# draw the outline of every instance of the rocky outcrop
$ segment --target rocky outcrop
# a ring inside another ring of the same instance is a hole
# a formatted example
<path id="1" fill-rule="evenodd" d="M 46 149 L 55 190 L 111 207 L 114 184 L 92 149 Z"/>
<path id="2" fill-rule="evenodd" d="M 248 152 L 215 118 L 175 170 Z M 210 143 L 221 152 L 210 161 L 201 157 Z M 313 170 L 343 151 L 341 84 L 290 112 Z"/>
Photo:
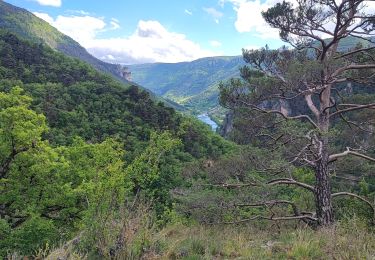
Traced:
<path id="1" fill-rule="evenodd" d="M 222 125 L 221 126 L 219 130 L 219 134 L 225 138 L 228 138 L 230 133 L 233 131 L 233 127 L 234 113 L 235 112 L 231 111 L 226 114 L 226 115 Z"/>
<path id="2" fill-rule="evenodd" d="M 131 78 L 132 74 L 129 69 L 129 68 L 119 64 L 117 64 L 117 67 L 118 75 L 122 78 L 128 81 L 131 81 Z"/>

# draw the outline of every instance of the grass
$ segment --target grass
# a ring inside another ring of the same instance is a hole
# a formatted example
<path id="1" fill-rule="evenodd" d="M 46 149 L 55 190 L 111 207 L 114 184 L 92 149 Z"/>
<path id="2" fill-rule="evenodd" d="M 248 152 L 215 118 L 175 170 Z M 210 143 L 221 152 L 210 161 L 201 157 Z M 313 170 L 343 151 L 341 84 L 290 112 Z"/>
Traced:
<path id="1" fill-rule="evenodd" d="M 154 259 L 274 259 L 375 259 L 375 233 L 369 230 L 355 220 L 345 223 L 340 223 L 333 227 L 320 229 L 316 231 L 307 228 L 293 229 L 288 228 L 277 230 L 273 228 L 264 230 L 248 226 L 237 227 L 231 226 L 206 226 L 194 225 L 192 226 L 180 225 L 169 226 L 154 236 L 153 241 L 159 245 L 159 249 L 155 252 L 155 247 L 151 246 L 148 252 L 154 252 Z"/>
<path id="2" fill-rule="evenodd" d="M 369 228 L 356 219 L 350 219 L 337 224 L 332 227 L 315 230 L 308 228 L 294 228 L 283 226 L 279 228 L 272 226 L 260 228 L 253 226 L 218 226 L 188 225 L 178 224 L 170 225 L 149 237 L 149 242 L 142 256 L 133 259 L 180 259 L 184 260 L 239 259 L 375 259 L 375 236 L 374 227 Z M 76 256 L 82 255 L 75 252 L 65 252 L 64 256 L 71 256 L 63 259 L 80 259 Z M 60 249 L 54 251 L 49 259 L 56 259 Z M 81 259 L 89 259 L 82 257 Z"/>

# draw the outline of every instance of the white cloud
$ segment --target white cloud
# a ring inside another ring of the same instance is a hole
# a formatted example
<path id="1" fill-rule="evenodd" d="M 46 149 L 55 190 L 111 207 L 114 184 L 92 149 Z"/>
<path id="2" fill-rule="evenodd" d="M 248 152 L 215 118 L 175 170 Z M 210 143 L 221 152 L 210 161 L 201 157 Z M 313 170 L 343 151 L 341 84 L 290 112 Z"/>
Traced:
<path id="1" fill-rule="evenodd" d="M 249 32 L 254 34 L 254 35 L 264 39 L 278 39 L 279 35 L 278 30 L 269 26 L 264 20 L 261 14 L 262 11 L 264 11 L 278 3 L 282 2 L 283 0 L 227 0 L 219 0 L 219 5 L 223 7 L 225 3 L 231 3 L 233 7 L 237 14 L 237 17 L 235 23 L 235 27 L 238 32 L 243 33 Z M 375 1 L 368 0 L 364 2 L 364 6 L 363 11 L 367 14 L 375 14 Z M 335 25 L 332 21 L 326 24 L 326 28 L 331 29 L 335 27 Z M 287 0 L 294 5 L 297 5 L 297 0 Z M 320 35 L 324 37 L 329 35 L 322 35 Z M 339 4 L 340 0 L 338 0 Z"/>
<path id="2" fill-rule="evenodd" d="M 203 8 L 203 10 L 213 18 L 216 24 L 217 23 L 218 25 L 220 18 L 224 17 L 223 16 L 223 13 L 219 11 L 212 7 L 208 7 L 210 8 Z"/>
<path id="3" fill-rule="evenodd" d="M 47 22 L 52 25 L 54 23 L 54 19 L 49 15 L 45 13 L 35 12 L 33 12 L 33 14 Z"/>
<path id="4" fill-rule="evenodd" d="M 157 21 L 144 21 L 140 20 L 138 24 L 136 31 L 130 36 L 126 38 L 96 39 L 90 43 L 87 47 L 89 51 L 98 57 L 102 57 L 107 55 L 111 55 L 116 58 L 116 62 L 128 64 L 135 63 L 160 62 L 171 62 L 188 61 L 204 57 L 217 55 L 218 54 L 211 51 L 204 50 L 197 44 L 187 39 L 185 35 L 172 32 L 170 32 Z M 110 59 L 106 59 L 107 61 L 111 61 Z"/>
<path id="5" fill-rule="evenodd" d="M 100 59 L 104 60 L 115 61 L 116 60 L 111 54 L 107 54 L 109 55 L 102 56 Z"/>
<path id="6" fill-rule="evenodd" d="M 61 0 L 36 0 L 36 3 L 37 1 L 40 5 L 47 6 L 60 7 L 62 4 Z"/>
<path id="7" fill-rule="evenodd" d="M 34 12 L 35 15 L 42 19 L 46 21 L 63 33 L 71 37 L 82 45 L 85 46 L 90 43 L 91 40 L 96 38 L 97 34 L 106 29 L 106 24 L 103 19 L 87 15 L 83 16 L 65 16 L 59 15 L 55 20 L 47 14 Z"/>
<path id="8" fill-rule="evenodd" d="M 266 10 L 271 7 L 278 2 L 280 2 L 283 0 L 266 0 L 264 3 L 259 0 L 250 0 L 252 1 L 244 0 L 220 0 L 219 4 L 223 5 L 225 2 L 229 2 L 233 4 L 233 7 L 237 14 L 237 18 L 235 23 L 235 27 L 237 31 L 241 33 L 250 32 L 254 33 L 257 36 L 264 39 L 278 39 L 279 37 L 278 30 L 270 27 L 264 20 L 261 14 L 261 12 Z"/>
<path id="9" fill-rule="evenodd" d="M 184 12 L 189 15 L 191 15 L 189 16 L 193 15 L 192 11 L 191 11 L 187 9 L 185 9 Z"/>
<path id="10" fill-rule="evenodd" d="M 55 20 L 47 14 L 41 13 L 33 13 L 45 20 L 62 32 L 73 38 L 89 51 L 90 53 L 99 58 L 109 62 L 129 64 L 152 62 L 172 62 L 189 61 L 203 57 L 220 55 L 218 53 L 202 49 L 199 44 L 187 39 L 185 35 L 169 31 L 157 21 L 139 21 L 136 29 L 134 33 L 127 37 L 110 38 L 104 39 L 99 37 L 100 32 L 116 29 L 119 25 L 118 21 L 113 19 L 107 24 L 104 19 L 90 16 L 58 16 Z"/>
<path id="11" fill-rule="evenodd" d="M 67 10 L 66 12 L 74 14 L 86 15 L 90 15 L 90 13 L 83 10 Z"/>
<path id="12" fill-rule="evenodd" d="M 370 14 L 375 15 L 375 1 L 365 1 L 364 3 L 364 7 L 363 11 L 367 14 Z"/>
<path id="13" fill-rule="evenodd" d="M 211 40 L 213 41 L 210 41 L 210 44 L 211 46 L 216 48 L 221 46 L 223 44 L 220 42 L 215 40 Z"/>
<path id="14" fill-rule="evenodd" d="M 114 18 L 112 18 L 110 22 L 111 26 L 112 26 L 111 29 L 111 30 L 115 30 L 121 28 L 120 23 L 119 25 L 119 20 L 118 20 Z"/>

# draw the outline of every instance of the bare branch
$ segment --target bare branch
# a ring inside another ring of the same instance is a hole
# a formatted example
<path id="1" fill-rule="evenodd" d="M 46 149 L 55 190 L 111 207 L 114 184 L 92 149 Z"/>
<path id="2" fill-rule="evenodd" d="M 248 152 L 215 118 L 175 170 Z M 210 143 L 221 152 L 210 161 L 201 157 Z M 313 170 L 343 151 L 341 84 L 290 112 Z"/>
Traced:
<path id="1" fill-rule="evenodd" d="M 300 215 L 300 213 L 296 204 L 290 201 L 286 200 L 272 200 L 270 201 L 260 202 L 256 203 L 244 204 L 236 204 L 233 206 L 240 207 L 272 207 L 275 205 L 282 204 L 286 204 L 292 206 L 293 211 L 296 217 Z"/>
<path id="2" fill-rule="evenodd" d="M 375 158 L 370 157 L 366 155 L 353 151 L 352 152 L 348 146 L 346 150 L 346 151 L 337 154 L 333 154 L 329 156 L 329 162 L 332 162 L 338 159 L 339 158 L 344 157 L 348 155 L 351 155 L 359 157 L 370 161 L 375 162 Z"/>
<path id="3" fill-rule="evenodd" d="M 361 52 L 365 52 L 375 49 L 375 46 L 373 46 L 371 47 L 358 49 L 344 54 L 337 57 L 335 58 L 338 59 L 343 58 L 348 56 L 356 54 Z"/>
<path id="4" fill-rule="evenodd" d="M 312 120 L 310 116 L 306 115 L 288 116 L 280 111 L 278 110 L 268 110 L 260 108 L 257 106 L 253 104 L 248 103 L 241 100 L 240 102 L 249 107 L 259 112 L 267 114 L 278 114 L 284 117 L 285 119 L 290 120 L 305 119 L 312 125 L 317 129 L 319 129 L 318 125 Z"/>
<path id="5" fill-rule="evenodd" d="M 375 64 L 352 64 L 345 66 L 338 69 L 333 73 L 332 73 L 331 77 L 336 77 L 342 73 L 349 70 L 356 70 L 369 69 L 373 69 L 375 68 Z"/>
<path id="6" fill-rule="evenodd" d="M 316 106 L 315 105 L 312 100 L 312 98 L 311 94 L 307 94 L 309 95 L 305 95 L 305 99 L 308 106 L 312 112 L 313 112 L 317 119 L 320 117 L 320 113 Z"/>
<path id="7" fill-rule="evenodd" d="M 258 184 L 254 183 L 242 183 L 244 184 L 238 183 L 237 184 L 231 183 L 222 183 L 218 184 L 199 184 L 199 186 L 208 186 L 212 187 L 229 188 L 227 189 L 234 188 L 242 188 L 252 186 L 259 186 Z"/>
<path id="8" fill-rule="evenodd" d="M 373 220 L 375 224 L 375 205 L 365 198 L 356 194 L 347 192 L 339 192 L 331 195 L 332 198 L 342 196 L 348 196 L 356 198 L 364 202 L 371 207 L 372 211 L 373 211 Z"/>
<path id="9" fill-rule="evenodd" d="M 233 206 L 240 207 L 255 207 L 272 206 L 278 204 L 288 204 L 294 206 L 295 206 L 295 203 L 292 202 L 287 200 L 272 200 L 270 201 L 260 202 L 244 204 L 236 204 Z"/>
<path id="10" fill-rule="evenodd" d="M 331 114 L 330 117 L 334 117 L 335 116 L 343 113 L 350 112 L 358 110 L 367 109 L 371 109 L 375 108 L 375 103 L 370 103 L 372 104 L 361 105 L 357 105 L 353 104 L 351 107 L 344 109 L 339 110 Z"/>
<path id="11" fill-rule="evenodd" d="M 296 181 L 296 180 L 288 178 L 281 178 L 273 180 L 267 182 L 267 184 L 272 185 L 284 184 L 287 185 L 295 185 L 304 188 L 313 192 L 315 192 L 315 188 L 312 186 L 311 185 Z"/>
<path id="12" fill-rule="evenodd" d="M 299 220 L 304 220 L 302 219 L 313 221 L 317 221 L 317 218 L 314 217 L 310 215 L 289 216 L 279 217 L 272 217 L 274 216 L 269 217 L 258 215 L 255 216 L 251 218 L 239 220 L 240 221 L 227 222 L 213 223 L 216 224 L 239 224 L 251 221 L 263 219 L 263 220 L 276 221 L 280 221 Z"/>

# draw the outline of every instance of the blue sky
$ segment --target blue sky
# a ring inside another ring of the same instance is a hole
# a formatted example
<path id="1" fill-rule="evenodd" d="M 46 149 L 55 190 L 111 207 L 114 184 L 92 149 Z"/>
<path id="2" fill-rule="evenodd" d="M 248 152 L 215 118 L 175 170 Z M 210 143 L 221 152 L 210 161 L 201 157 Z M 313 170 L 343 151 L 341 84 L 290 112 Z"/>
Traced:
<path id="1" fill-rule="evenodd" d="M 202 57 L 224 55 L 240 55 L 242 48 L 257 48 L 267 44 L 274 48 L 281 46 L 277 31 L 268 27 L 261 17 L 260 12 L 275 4 L 279 0 L 156 0 L 102 0 L 98 1 L 90 0 L 5 0 L 10 3 L 27 9 L 77 41 L 96 57 L 110 62 L 128 64 L 152 62 L 175 62 L 192 60 Z"/>

